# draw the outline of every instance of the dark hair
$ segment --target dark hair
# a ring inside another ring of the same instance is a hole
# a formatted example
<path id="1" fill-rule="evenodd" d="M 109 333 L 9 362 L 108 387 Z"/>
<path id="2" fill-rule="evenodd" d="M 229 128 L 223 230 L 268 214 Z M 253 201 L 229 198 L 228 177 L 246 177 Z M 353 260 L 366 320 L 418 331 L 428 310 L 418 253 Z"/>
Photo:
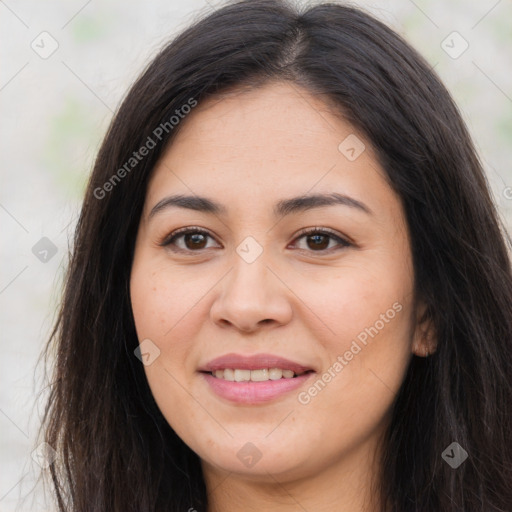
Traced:
<path id="1" fill-rule="evenodd" d="M 226 4 L 182 32 L 155 57 L 131 88 L 114 117 L 97 156 L 79 217 L 59 317 L 43 354 L 47 363 L 55 349 L 54 372 L 41 430 L 60 458 L 50 466 L 52 482 L 60 511 L 160 511 L 207 510 L 208 499 L 198 456 L 173 432 L 154 401 L 140 361 L 133 355 L 138 343 L 130 302 L 129 279 L 136 235 L 150 172 L 181 126 L 169 127 L 169 119 L 185 105 L 240 87 L 256 87 L 271 81 L 286 81 L 320 96 L 366 137 L 374 149 L 388 181 L 401 198 L 409 228 L 415 275 L 415 298 L 427 304 L 425 316 L 434 327 L 438 351 L 428 358 L 413 357 L 393 406 L 392 421 L 385 439 L 379 493 L 384 511 L 403 512 L 511 512 L 512 508 L 512 271 L 507 246 L 512 244 L 498 215 L 481 164 L 460 115 L 449 94 L 425 60 L 391 29 L 357 8 L 331 3 L 299 8 L 283 1 L 250 0 Z M 461 466 L 453 470 L 441 456 L 450 443 L 458 442 L 470 455 Z M 118 173 L 135 152 L 151 138 L 156 145 L 126 173 Z M 158 138 L 154 129 L 165 126 Z"/>

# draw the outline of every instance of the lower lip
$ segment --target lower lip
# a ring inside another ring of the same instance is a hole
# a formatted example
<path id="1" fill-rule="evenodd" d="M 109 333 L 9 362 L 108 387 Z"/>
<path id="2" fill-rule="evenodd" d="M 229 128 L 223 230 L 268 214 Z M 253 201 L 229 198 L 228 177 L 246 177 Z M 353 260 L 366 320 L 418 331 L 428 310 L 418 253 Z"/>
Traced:
<path id="1" fill-rule="evenodd" d="M 201 373 L 214 393 L 223 398 L 234 402 L 248 404 L 255 404 L 270 401 L 288 393 L 298 388 L 306 382 L 315 372 L 311 372 L 294 378 L 284 378 L 259 382 L 247 381 L 240 382 L 230 381 L 215 377 L 209 373 Z"/>

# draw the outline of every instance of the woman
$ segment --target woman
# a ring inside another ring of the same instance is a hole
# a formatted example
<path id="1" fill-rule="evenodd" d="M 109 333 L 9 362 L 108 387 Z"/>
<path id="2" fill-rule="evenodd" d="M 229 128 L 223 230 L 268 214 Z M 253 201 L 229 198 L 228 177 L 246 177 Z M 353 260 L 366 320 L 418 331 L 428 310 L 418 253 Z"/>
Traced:
<path id="1" fill-rule="evenodd" d="M 512 509 L 512 276 L 505 238 L 479 160 L 456 106 L 426 62 L 392 30 L 355 8 L 327 3 L 302 10 L 280 1 L 252 0 L 229 4 L 191 26 L 164 48 L 134 84 L 114 118 L 97 157 L 80 216 L 59 319 L 44 355 L 57 351 L 54 381 L 42 427 L 46 441 L 60 456 L 50 467 L 60 511 L 179 511 L 280 510 L 498 512 Z"/>

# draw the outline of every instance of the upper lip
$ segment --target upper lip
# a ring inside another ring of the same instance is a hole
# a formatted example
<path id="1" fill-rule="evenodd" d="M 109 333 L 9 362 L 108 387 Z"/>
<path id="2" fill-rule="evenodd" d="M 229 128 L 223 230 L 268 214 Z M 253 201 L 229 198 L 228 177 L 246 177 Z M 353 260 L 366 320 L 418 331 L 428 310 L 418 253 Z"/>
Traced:
<path id="1" fill-rule="evenodd" d="M 240 355 L 233 353 L 229 353 L 214 359 L 199 368 L 199 371 L 208 372 L 212 372 L 216 370 L 231 369 L 235 369 L 256 370 L 266 368 L 277 368 L 291 370 L 297 374 L 303 373 L 307 371 L 314 371 L 313 368 L 309 367 L 279 356 L 271 354 Z"/>

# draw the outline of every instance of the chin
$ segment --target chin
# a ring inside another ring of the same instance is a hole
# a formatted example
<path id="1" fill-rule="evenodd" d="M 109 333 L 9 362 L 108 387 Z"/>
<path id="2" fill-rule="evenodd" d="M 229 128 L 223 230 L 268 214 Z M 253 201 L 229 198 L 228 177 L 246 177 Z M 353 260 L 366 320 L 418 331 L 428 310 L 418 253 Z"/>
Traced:
<path id="1" fill-rule="evenodd" d="M 284 446 L 280 442 L 278 447 L 272 443 L 244 441 L 221 448 L 207 454 L 202 450 L 198 453 L 204 463 L 221 471 L 238 474 L 256 481 L 276 481 L 271 477 L 285 479 L 292 479 L 304 477 L 313 470 L 312 465 L 311 454 L 297 452 L 297 444 L 290 441 L 290 446 Z"/>

